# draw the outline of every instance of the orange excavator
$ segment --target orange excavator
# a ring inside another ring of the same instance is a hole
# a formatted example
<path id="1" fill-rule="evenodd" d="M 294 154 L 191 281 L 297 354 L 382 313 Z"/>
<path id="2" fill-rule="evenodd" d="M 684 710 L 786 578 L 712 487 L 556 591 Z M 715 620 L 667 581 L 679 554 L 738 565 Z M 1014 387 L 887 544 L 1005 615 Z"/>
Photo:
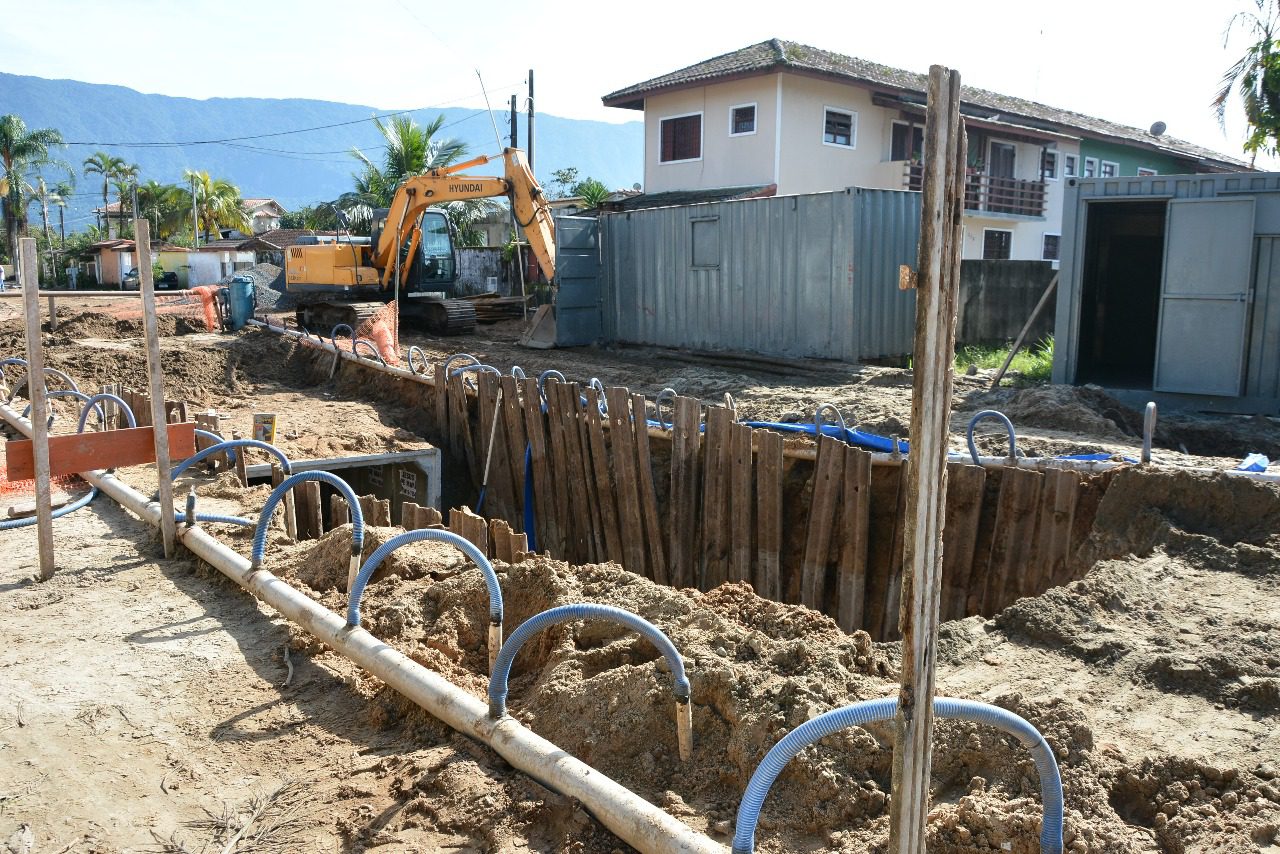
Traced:
<path id="1" fill-rule="evenodd" d="M 375 210 L 370 237 L 312 237 L 313 243 L 288 247 L 286 261 L 286 290 L 298 297 L 297 320 L 305 328 L 323 332 L 342 322 L 354 329 L 396 298 L 402 322 L 418 322 L 437 334 L 462 334 L 475 330 L 476 314 L 470 301 L 456 299 L 457 261 L 453 231 L 444 212 L 431 206 L 453 201 L 506 196 L 541 267 L 549 279 L 555 275 L 555 237 L 552 213 L 522 151 L 507 147 L 500 156 L 505 165 L 504 177 L 461 176 L 459 172 L 500 158 L 484 156 L 408 178 L 397 188 L 389 208 Z"/>

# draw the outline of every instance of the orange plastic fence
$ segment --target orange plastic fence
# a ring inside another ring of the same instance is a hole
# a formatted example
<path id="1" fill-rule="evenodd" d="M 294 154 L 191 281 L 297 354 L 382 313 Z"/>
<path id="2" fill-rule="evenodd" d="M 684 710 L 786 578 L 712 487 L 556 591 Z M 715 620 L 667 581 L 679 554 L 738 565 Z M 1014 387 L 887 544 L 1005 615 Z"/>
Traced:
<path id="1" fill-rule="evenodd" d="M 375 345 L 385 361 L 389 364 L 399 364 L 400 360 L 395 330 L 396 313 L 398 309 L 397 302 L 393 300 L 362 324 L 356 331 L 357 337 L 367 339 Z"/>

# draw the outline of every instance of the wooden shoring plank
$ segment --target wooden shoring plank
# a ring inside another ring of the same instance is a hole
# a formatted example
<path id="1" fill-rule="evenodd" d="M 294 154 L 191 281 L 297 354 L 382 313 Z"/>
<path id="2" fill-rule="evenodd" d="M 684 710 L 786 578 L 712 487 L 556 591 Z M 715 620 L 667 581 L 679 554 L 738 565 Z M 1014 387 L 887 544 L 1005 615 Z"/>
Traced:
<path id="1" fill-rule="evenodd" d="M 309 539 L 315 536 L 311 527 L 312 516 L 311 505 L 311 497 L 306 488 L 308 481 L 297 484 L 291 491 L 295 499 L 297 531 L 297 540 Z"/>
<path id="2" fill-rule="evenodd" d="M 784 438 L 781 434 L 767 430 L 754 431 L 758 447 L 756 480 L 757 518 L 757 556 L 754 588 L 760 596 L 775 601 L 781 601 L 781 558 L 783 531 Z"/>
<path id="3" fill-rule="evenodd" d="M 699 588 L 707 591 L 728 581 L 729 532 L 730 512 L 728 497 L 730 470 L 732 412 L 724 406 L 707 407 L 703 460 L 703 487 L 701 507 L 703 543 Z"/>
<path id="4" fill-rule="evenodd" d="M 812 497 L 807 520 L 805 546 L 802 560 L 800 594 L 801 604 L 816 611 L 824 611 L 827 603 L 827 570 L 837 515 L 837 509 L 843 477 L 845 443 L 832 437 L 823 435 L 818 437 L 816 462 L 814 467 Z"/>
<path id="5" fill-rule="evenodd" d="M 603 528 L 605 547 L 608 560 L 625 566 L 625 557 L 620 530 L 618 494 L 621 486 L 615 483 L 611 477 L 610 459 L 603 428 L 603 417 L 598 406 L 607 403 L 592 387 L 585 390 L 588 401 L 585 412 L 592 465 Z M 643 566 L 631 571 L 643 574 Z M 612 430 L 610 438 L 616 440 Z"/>
<path id="6" fill-rule="evenodd" d="M 646 575 L 659 584 L 670 584 L 665 533 L 662 528 L 650 451 L 646 402 L 643 394 L 631 394 L 631 420 L 622 432 L 632 434 L 636 452 L 636 475 L 638 483 L 641 514 L 644 525 L 644 541 L 648 547 L 646 553 Z"/>
<path id="7" fill-rule="evenodd" d="M 892 560 L 886 599 L 885 641 L 893 641 L 899 639 L 902 635 L 904 613 L 903 608 L 903 601 L 905 570 L 906 512 L 909 497 L 907 488 L 912 462 L 908 459 L 902 463 L 901 484 L 897 496 L 897 507 L 893 519 L 893 543 Z"/>
<path id="8" fill-rule="evenodd" d="M 992 615 L 1018 598 L 1029 563 L 1038 515 L 1040 494 L 1044 477 L 1040 472 L 1009 467 L 1004 473 L 997 511 L 984 603 L 984 614 Z"/>
<path id="9" fill-rule="evenodd" d="M 433 528 L 444 527 L 444 521 L 443 516 L 437 508 L 428 506 L 420 508 L 419 517 L 419 527 L 428 528 Z"/>
<path id="10" fill-rule="evenodd" d="M 986 478 L 985 468 L 978 466 L 951 462 L 948 466 L 948 480 L 945 525 L 943 533 L 943 584 L 941 604 L 941 620 L 961 619 L 966 616 L 966 605 L 973 577 L 974 560 Z"/>
<path id="11" fill-rule="evenodd" d="M 194 417 L 197 428 L 209 432 L 221 435 L 220 416 L 212 410 L 204 413 L 199 413 Z M 217 471 L 225 470 L 227 461 L 225 452 L 220 452 L 207 457 L 204 461 L 212 470 Z M 195 439 L 198 451 L 218 444 L 217 440 L 198 436 Z"/>
<path id="12" fill-rule="evenodd" d="M 316 539 L 320 538 L 324 535 L 323 516 L 323 509 L 321 501 L 321 484 L 317 481 L 306 481 L 301 484 L 302 490 L 300 495 L 305 497 L 306 503 L 307 529 L 307 536 Z"/>
<path id="13" fill-rule="evenodd" d="M 563 540 L 559 523 L 559 490 L 553 486 L 552 476 L 553 464 L 548 433 L 550 419 L 544 410 L 536 378 L 527 378 L 521 382 L 525 437 L 528 443 L 534 484 L 534 513 L 536 532 L 536 549 L 558 555 L 563 555 Z"/>
<path id="14" fill-rule="evenodd" d="M 548 442 L 547 466 L 549 482 L 552 487 L 553 502 L 550 511 L 560 534 L 552 552 L 555 557 L 572 562 L 578 553 L 575 521 L 572 517 L 573 504 L 571 479 L 560 396 L 558 390 L 560 383 L 552 381 L 544 385 Z"/>
<path id="15" fill-rule="evenodd" d="M 119 406 L 113 400 L 103 400 L 98 403 L 102 408 L 103 415 L 102 430 L 108 430 L 116 429 L 118 426 Z M 118 394 L 114 389 L 114 384 L 104 384 L 99 386 L 99 393 L 110 394 Z M 198 450 L 199 448 L 199 438 L 197 438 Z M 198 420 L 196 425 L 200 426 Z"/>
<path id="16" fill-rule="evenodd" d="M 990 569 L 990 558 L 996 530 L 1000 491 L 1006 469 L 995 468 L 986 470 L 973 559 L 965 611 L 966 615 L 992 616 L 985 609 L 985 598 Z"/>
<path id="17" fill-rule="evenodd" d="M 153 429 L 140 427 L 125 430 L 63 434 L 48 437 L 49 477 L 108 468 L 116 468 L 155 462 Z M 11 480 L 25 480 L 37 478 L 33 440 L 22 439 L 5 442 L 7 477 Z M 194 455 L 194 422 L 167 425 L 171 452 L 180 459 Z"/>
<path id="18" fill-rule="evenodd" d="M 415 502 L 403 501 L 401 504 L 401 512 L 400 525 L 405 531 L 416 530 L 419 526 L 419 512 L 422 507 Z"/>
<path id="19" fill-rule="evenodd" d="M 606 390 L 607 409 L 610 427 L 608 439 L 616 488 L 622 558 L 623 565 L 630 571 L 650 578 L 655 577 L 646 561 L 646 541 L 641 503 L 641 487 L 635 444 L 636 436 L 631 421 L 631 396 L 627 388 L 612 387 Z"/>
<path id="20" fill-rule="evenodd" d="M 490 519 L 489 524 L 489 540 L 493 559 L 509 563 L 513 563 L 512 533 L 510 526 L 502 519 Z"/>
<path id="21" fill-rule="evenodd" d="M 847 448 L 845 455 L 840 511 L 840 553 L 838 573 L 837 621 L 843 631 L 850 632 L 864 628 L 867 581 L 870 500 L 872 457 L 869 452 L 856 448 Z"/>
<path id="22" fill-rule="evenodd" d="M 1047 533 L 1044 587 L 1046 588 L 1064 583 L 1070 578 L 1069 560 L 1071 555 L 1072 535 L 1076 510 L 1082 490 L 1082 479 L 1079 473 L 1068 469 L 1061 469 L 1051 473 L 1057 480 L 1054 506 L 1052 510 L 1052 522 Z"/>
<path id="23" fill-rule="evenodd" d="M 466 507 L 450 509 L 449 529 L 454 533 L 473 543 L 483 553 L 489 555 L 488 524 L 484 518 L 479 516 Z"/>
<path id="24" fill-rule="evenodd" d="M 592 560 L 590 548 L 590 510 L 588 506 L 585 480 L 581 460 L 577 423 L 578 398 L 576 384 L 556 383 L 547 386 L 549 400 L 553 406 L 554 426 L 559 438 L 560 460 L 556 477 L 563 485 L 566 500 L 564 522 L 568 535 L 567 552 L 564 559 L 574 563 L 585 563 Z"/>
<path id="25" fill-rule="evenodd" d="M 864 618 L 866 629 L 874 640 L 883 640 L 889 632 L 889 625 L 897 626 L 898 613 L 887 614 L 885 609 L 895 562 L 894 551 L 900 551 L 900 545 L 896 538 L 896 519 L 903 467 L 885 466 L 873 466 L 871 474 L 870 489 L 866 603 Z"/>
<path id="26" fill-rule="evenodd" d="M 435 419 L 434 430 L 430 436 L 431 440 L 440 446 L 446 448 L 453 453 L 458 453 L 452 444 L 453 434 L 450 428 L 449 421 L 448 388 L 447 376 L 443 362 L 439 362 L 434 367 L 434 380 L 432 388 L 432 394 Z"/>
<path id="27" fill-rule="evenodd" d="M 248 448 L 242 446 L 235 449 L 234 467 L 241 486 L 248 487 L 248 474 L 247 470 Z M 232 434 L 235 439 L 241 438 L 239 434 Z"/>
<path id="28" fill-rule="evenodd" d="M 677 395 L 674 402 L 671 463 L 671 480 L 669 508 L 669 552 L 671 585 L 679 588 L 694 586 L 697 582 L 698 527 L 699 463 L 701 408 L 698 400 Z"/>
<path id="29" fill-rule="evenodd" d="M 520 400 L 520 390 L 515 376 L 504 376 L 500 379 L 503 428 L 501 437 L 505 442 L 506 449 L 507 475 L 511 486 L 512 506 L 511 520 L 522 530 L 525 510 L 524 506 L 526 443 L 523 411 Z"/>
<path id="30" fill-rule="evenodd" d="M 752 428 L 744 424 L 733 423 L 730 433 L 731 468 L 729 482 L 730 522 L 731 526 L 729 580 L 750 583 L 753 578 L 752 534 L 754 529 L 755 494 L 754 489 L 752 441 Z"/>
<path id="31" fill-rule="evenodd" d="M 582 482 L 587 499 L 588 546 L 591 562 L 602 562 L 608 559 L 602 503 L 592 461 L 588 411 L 595 404 L 581 404 L 582 397 L 587 397 L 586 392 L 575 383 L 573 388 L 577 404 L 573 410 L 573 420 L 577 436 L 577 454 L 582 474 Z"/>
<path id="32" fill-rule="evenodd" d="M 523 447 L 519 452 L 518 470 L 511 457 L 506 414 L 507 408 L 507 393 L 502 382 L 503 378 L 484 371 L 481 376 L 493 387 L 495 410 L 490 416 L 497 419 L 484 424 L 484 441 L 493 443 L 490 467 L 490 485 L 496 484 L 501 501 L 497 512 L 491 512 L 486 515 L 499 516 L 511 522 L 521 518 L 520 490 L 523 479 Z"/>
<path id="33" fill-rule="evenodd" d="M 28 478 L 21 478 L 14 473 L 10 462 L 8 478 L 14 480 L 34 478 L 37 525 L 37 556 L 40 580 L 52 579 L 55 571 L 55 558 L 51 499 L 53 450 L 50 446 L 48 430 L 49 407 L 45 384 L 44 358 L 40 327 L 39 282 L 39 259 L 35 238 L 21 238 L 18 243 L 19 277 L 22 283 L 27 367 L 27 396 L 31 403 L 31 420 L 32 430 L 31 451 L 32 471 Z M 166 555 L 171 554 L 173 528 L 172 493 L 170 485 L 169 516 L 167 523 Z M 168 484 L 167 467 L 161 480 Z"/>
<path id="34" fill-rule="evenodd" d="M 1033 519 L 1027 562 L 1019 571 L 1017 589 L 1019 597 L 1036 596 L 1049 587 L 1049 540 L 1053 524 L 1059 480 L 1054 469 L 1048 469 L 1044 471 Z"/>
<path id="35" fill-rule="evenodd" d="M 344 497 L 340 493 L 336 493 L 330 496 L 330 508 L 331 524 L 334 529 L 350 523 L 350 509 Z"/>
<path id="36" fill-rule="evenodd" d="M 465 461 L 471 477 L 472 484 L 478 487 L 480 480 L 480 470 L 482 463 L 477 457 L 476 448 L 477 444 L 473 438 L 473 430 L 469 401 L 464 380 L 464 374 L 457 374 L 448 380 L 448 388 L 450 412 L 449 418 L 455 453 Z"/>
<path id="37" fill-rule="evenodd" d="M 296 501 L 292 489 L 284 495 L 281 502 L 283 518 L 286 534 L 290 539 L 295 541 L 299 540 L 298 522 L 296 512 Z M 271 466 L 271 482 L 273 490 L 281 484 L 285 478 L 282 467 L 278 462 L 272 461 Z M 239 455 L 243 455 L 244 448 L 239 448 Z"/>

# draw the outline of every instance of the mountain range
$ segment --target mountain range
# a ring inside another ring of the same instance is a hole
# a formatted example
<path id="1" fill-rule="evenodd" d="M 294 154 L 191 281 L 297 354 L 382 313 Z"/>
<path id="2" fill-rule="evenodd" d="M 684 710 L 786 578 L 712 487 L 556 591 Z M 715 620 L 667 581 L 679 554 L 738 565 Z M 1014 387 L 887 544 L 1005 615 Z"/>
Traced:
<path id="1" fill-rule="evenodd" d="M 66 211 L 68 233 L 93 222 L 92 209 L 101 204 L 101 180 L 81 173 L 82 160 L 100 149 L 139 165 L 142 179 L 178 184 L 186 168 L 206 171 L 236 184 L 244 197 L 271 197 L 290 209 L 333 198 L 350 189 L 358 163 L 349 151 L 356 146 L 378 163 L 382 138 L 370 119 L 389 111 L 367 106 L 308 99 L 222 98 L 202 100 L 141 93 L 125 87 L 0 73 L 0 113 L 17 113 L 31 128 L 56 127 L 69 144 L 56 155 L 76 169 L 76 191 Z M 546 187 L 554 170 L 576 167 L 580 178 L 595 177 L 610 188 L 630 188 L 643 177 L 643 122 L 615 124 L 538 114 L 536 122 L 535 173 Z M 415 110 L 412 118 L 424 125 L 442 113 L 446 119 L 441 134 L 467 142 L 470 154 L 497 153 L 498 145 L 487 111 L 462 108 Z M 505 146 L 509 129 L 506 109 L 494 113 Z M 500 163 L 470 170 L 476 174 L 500 174 Z M 519 146 L 527 147 L 524 117 L 519 121 Z M 39 224 L 39 213 L 32 207 L 31 223 Z M 64 176 L 48 172 L 53 181 Z"/>

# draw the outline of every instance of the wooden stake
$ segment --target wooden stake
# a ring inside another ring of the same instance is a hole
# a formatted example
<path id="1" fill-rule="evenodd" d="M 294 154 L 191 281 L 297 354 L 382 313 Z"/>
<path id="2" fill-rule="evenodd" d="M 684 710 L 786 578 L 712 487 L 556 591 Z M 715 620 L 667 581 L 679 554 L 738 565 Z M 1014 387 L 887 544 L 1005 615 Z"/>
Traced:
<path id="1" fill-rule="evenodd" d="M 38 296 L 38 259 L 36 239 L 23 237 L 19 242 L 19 264 L 18 274 L 23 292 L 27 362 L 27 392 L 31 405 L 31 421 L 33 429 L 33 450 L 35 473 L 37 526 L 40 580 L 48 580 L 54 575 L 55 562 L 52 521 L 50 462 L 48 443 L 48 408 L 44 378 L 44 362 L 40 329 L 40 308 Z"/>
<path id="2" fill-rule="evenodd" d="M 906 472 L 904 565 L 901 596 L 903 644 L 901 686 L 895 724 L 889 850 L 895 854 L 917 854 L 924 851 L 929 802 L 937 635 L 942 574 L 942 536 L 946 495 L 946 469 L 952 389 L 952 365 L 960 257 L 962 245 L 963 180 L 967 155 L 964 129 L 959 116 L 960 75 L 938 65 L 930 68 L 926 123 L 925 166 L 919 250 L 911 431 L 911 463 Z"/>
<path id="3" fill-rule="evenodd" d="M 166 425 L 164 382 L 160 358 L 160 350 L 150 252 L 149 223 L 146 219 L 135 219 L 135 238 L 148 366 L 151 420 L 153 425 Z M 161 527 L 165 557 L 172 557 L 174 553 L 175 527 L 172 483 L 168 475 L 171 467 L 167 429 L 158 429 L 154 431 L 161 514 Z"/>

